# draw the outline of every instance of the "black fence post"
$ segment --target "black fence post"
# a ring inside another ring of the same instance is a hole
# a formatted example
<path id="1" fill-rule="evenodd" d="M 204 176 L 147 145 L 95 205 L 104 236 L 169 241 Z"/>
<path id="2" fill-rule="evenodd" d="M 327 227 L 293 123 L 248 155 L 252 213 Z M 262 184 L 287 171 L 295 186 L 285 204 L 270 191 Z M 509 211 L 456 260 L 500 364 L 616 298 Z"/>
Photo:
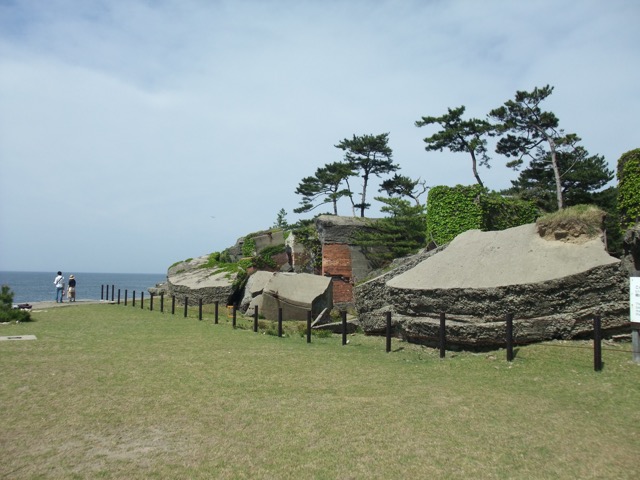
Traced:
<path id="1" fill-rule="evenodd" d="M 188 314 L 188 298 L 189 297 L 185 296 L 184 303 L 184 318 L 187 318 Z"/>
<path id="2" fill-rule="evenodd" d="M 446 316 L 445 312 L 440 312 L 439 337 L 439 354 L 440 358 L 445 358 L 446 352 Z"/>
<path id="3" fill-rule="evenodd" d="M 111 300 L 113 303 L 114 299 L 114 295 L 115 296 L 114 292 L 115 288 L 113 284 L 111 287 L 112 291 L 111 292 Z"/>
<path id="4" fill-rule="evenodd" d="M 160 310 L 162 314 L 164 310 L 164 293 L 163 291 L 160 295 Z"/>
<path id="5" fill-rule="evenodd" d="M 173 316 L 175 313 L 175 295 L 172 295 L 172 299 L 171 312 Z"/>
<path id="6" fill-rule="evenodd" d="M 602 371 L 602 356 L 601 343 L 602 339 L 601 328 L 601 320 L 600 316 L 596 315 L 593 320 L 594 338 L 594 371 Z"/>
<path id="7" fill-rule="evenodd" d="M 306 335 L 307 343 L 311 343 L 311 331 L 312 315 L 312 311 L 308 309 L 307 314 L 307 328 Z"/>
<path id="8" fill-rule="evenodd" d="M 386 313 L 386 351 L 387 353 L 391 352 L 391 312 L 389 311 L 387 312 Z"/>
<path id="9" fill-rule="evenodd" d="M 513 354 L 513 314 L 509 312 L 506 316 L 506 339 L 507 361 L 512 362 L 514 357 Z"/>
<path id="10" fill-rule="evenodd" d="M 101 284 L 101 300 L 104 300 L 104 284 Z"/>
<path id="11" fill-rule="evenodd" d="M 140 299 L 141 309 L 144 309 L 144 291 L 142 291 L 140 295 Z"/>
<path id="12" fill-rule="evenodd" d="M 256 304 L 254 307 L 254 323 L 253 327 L 254 333 L 257 333 L 258 331 L 258 307 Z"/>
<path id="13" fill-rule="evenodd" d="M 235 330 L 236 326 L 237 310 L 235 303 L 232 307 L 232 326 Z"/>
<path id="14" fill-rule="evenodd" d="M 150 311 L 153 311 L 154 298 L 154 294 L 152 292 L 150 295 Z"/>
<path id="15" fill-rule="evenodd" d="M 217 324 L 218 324 L 219 316 L 219 301 L 215 301 L 215 306 L 214 323 Z"/>
<path id="16" fill-rule="evenodd" d="M 129 290 L 125 289 L 124 301 L 124 305 L 127 306 L 127 301 L 128 291 Z"/>
<path id="17" fill-rule="evenodd" d="M 203 305 L 202 298 L 199 298 L 199 305 L 198 303 L 199 311 L 199 319 L 201 322 L 202 318 L 202 311 Z"/>
<path id="18" fill-rule="evenodd" d="M 106 296 L 105 300 L 108 301 L 109 299 L 109 286 L 107 283 L 106 288 Z"/>
<path id="19" fill-rule="evenodd" d="M 134 291 L 133 289 L 132 298 L 132 306 L 135 307 L 136 293 L 135 289 Z"/>
<path id="20" fill-rule="evenodd" d="M 118 305 L 120 305 L 121 291 L 122 290 L 118 289 L 117 302 Z"/>
<path id="21" fill-rule="evenodd" d="M 283 331 L 282 325 L 283 319 L 283 312 L 282 308 L 279 308 L 278 311 L 278 337 L 282 337 Z"/>
<path id="22" fill-rule="evenodd" d="M 347 343 L 347 314 L 346 310 L 342 310 L 344 311 L 341 311 L 342 334 L 342 345 L 346 345 Z"/>

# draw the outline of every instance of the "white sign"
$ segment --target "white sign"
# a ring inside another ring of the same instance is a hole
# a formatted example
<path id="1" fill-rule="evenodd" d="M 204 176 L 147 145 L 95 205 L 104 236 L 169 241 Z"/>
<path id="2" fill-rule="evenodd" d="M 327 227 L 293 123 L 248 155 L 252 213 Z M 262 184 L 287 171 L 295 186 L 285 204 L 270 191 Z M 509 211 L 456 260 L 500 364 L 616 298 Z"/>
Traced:
<path id="1" fill-rule="evenodd" d="M 630 277 L 630 318 L 631 322 L 640 322 L 640 277 Z"/>

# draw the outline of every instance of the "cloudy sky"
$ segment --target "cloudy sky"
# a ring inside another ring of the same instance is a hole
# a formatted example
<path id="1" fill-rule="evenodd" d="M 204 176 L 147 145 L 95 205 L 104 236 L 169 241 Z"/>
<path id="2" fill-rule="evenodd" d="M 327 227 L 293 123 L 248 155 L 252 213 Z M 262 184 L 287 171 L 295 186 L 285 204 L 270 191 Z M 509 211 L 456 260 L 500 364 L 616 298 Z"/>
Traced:
<path id="1" fill-rule="evenodd" d="M 435 130 L 415 127 L 414 122 L 424 116 L 444 114 L 448 107 L 466 106 L 468 115 L 484 119 L 488 111 L 512 98 L 515 92 L 549 84 L 556 88 L 543 107 L 559 116 L 561 127 L 582 137 L 582 145 L 592 154 L 604 155 L 613 169 L 621 153 L 640 147 L 638 116 L 640 109 L 640 3 L 634 0 L 485 0 L 343 1 L 261 0 L 0 0 L 0 270 L 161 273 L 175 261 L 223 250 L 245 234 L 273 226 L 279 210 L 285 208 L 290 224 L 300 217 L 292 212 L 301 199 L 294 193 L 299 181 L 327 163 L 341 160 L 344 153 L 333 145 L 354 135 L 389 133 L 390 145 L 404 175 L 425 180 L 428 186 L 474 183 L 468 156 L 425 151 L 423 139 Z M 518 174 L 504 167 L 505 158 L 493 154 L 492 168 L 479 170 L 486 185 L 495 190 L 507 187 Z M 351 214 L 347 203 L 339 205 L 339 214 Z"/>

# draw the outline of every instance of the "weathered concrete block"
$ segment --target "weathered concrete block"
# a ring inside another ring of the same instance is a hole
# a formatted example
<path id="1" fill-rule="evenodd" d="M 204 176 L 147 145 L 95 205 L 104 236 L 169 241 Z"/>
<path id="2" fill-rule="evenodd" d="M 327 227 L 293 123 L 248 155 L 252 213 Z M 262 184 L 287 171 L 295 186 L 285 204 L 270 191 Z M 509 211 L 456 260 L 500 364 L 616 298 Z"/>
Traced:
<path id="1" fill-rule="evenodd" d="M 331 282 L 331 278 L 303 273 L 299 274 L 293 273 L 275 273 L 264 287 L 262 295 L 262 312 L 265 318 L 277 321 L 279 308 L 283 309 L 283 320 L 306 320 L 308 311 L 311 310 L 313 317 L 317 316 L 325 309 L 331 309 L 333 305 Z"/>

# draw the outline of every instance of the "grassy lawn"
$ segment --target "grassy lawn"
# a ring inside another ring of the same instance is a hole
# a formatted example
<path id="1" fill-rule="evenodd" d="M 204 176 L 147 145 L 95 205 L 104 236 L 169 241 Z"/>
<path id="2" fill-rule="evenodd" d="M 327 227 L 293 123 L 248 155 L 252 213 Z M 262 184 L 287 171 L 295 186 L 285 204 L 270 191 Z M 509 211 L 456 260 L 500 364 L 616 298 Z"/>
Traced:
<path id="1" fill-rule="evenodd" d="M 640 366 L 631 362 L 630 344 L 605 345 L 603 371 L 594 373 L 592 352 L 586 342 L 559 342 L 518 348 L 514 363 L 505 362 L 505 351 L 477 354 L 448 352 L 447 359 L 439 360 L 438 351 L 393 340 L 392 353 L 385 353 L 385 339 L 353 335 L 343 347 L 340 335 L 313 339 L 311 345 L 293 329 L 286 338 L 252 332 L 249 320 L 237 320 L 240 328 L 233 330 L 226 316 L 215 326 L 210 313 L 200 322 L 195 308 L 185 320 L 182 308 L 175 315 L 115 305 L 77 305 L 33 313 L 34 322 L 0 326 L 0 335 L 37 335 L 37 341 L 0 341 L 1 478 L 141 479 L 278 478 L 355 479 L 362 478 L 637 478 L 637 462 L 640 449 Z"/>

